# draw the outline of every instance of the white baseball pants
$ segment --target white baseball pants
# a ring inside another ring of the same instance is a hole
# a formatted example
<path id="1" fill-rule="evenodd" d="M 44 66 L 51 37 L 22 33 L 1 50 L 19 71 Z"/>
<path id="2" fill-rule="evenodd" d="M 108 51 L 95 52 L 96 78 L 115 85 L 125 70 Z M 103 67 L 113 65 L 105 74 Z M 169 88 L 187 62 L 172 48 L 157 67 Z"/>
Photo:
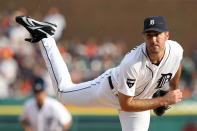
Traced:
<path id="1" fill-rule="evenodd" d="M 111 70 L 110 69 L 95 79 L 87 82 L 76 84 L 73 83 L 67 67 L 56 45 L 56 44 L 55 40 L 51 37 L 47 38 L 45 38 L 41 40 L 40 45 L 41 51 L 51 78 L 56 95 L 57 99 L 63 103 L 67 105 L 81 107 L 102 107 L 115 108 L 119 110 L 119 116 L 122 128 L 122 131 L 147 131 L 149 126 L 150 116 L 150 111 L 140 112 L 127 112 L 121 111 L 119 103 L 118 96 L 115 95 L 110 87 L 109 83 L 108 78 L 111 74 Z"/>

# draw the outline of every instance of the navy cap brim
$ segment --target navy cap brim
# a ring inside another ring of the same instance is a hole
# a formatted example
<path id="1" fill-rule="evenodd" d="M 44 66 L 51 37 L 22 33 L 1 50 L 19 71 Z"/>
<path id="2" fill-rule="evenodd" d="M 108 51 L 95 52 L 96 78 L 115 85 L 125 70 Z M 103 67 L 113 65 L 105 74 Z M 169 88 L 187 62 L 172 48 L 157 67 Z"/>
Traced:
<path id="1" fill-rule="evenodd" d="M 146 29 L 142 32 L 145 33 L 149 31 L 164 32 L 168 31 L 167 30 L 163 30 L 156 28 L 150 28 Z"/>
<path id="2" fill-rule="evenodd" d="M 33 92 L 34 94 L 42 92 L 45 92 L 45 90 L 39 90 L 35 91 L 35 89 Z"/>

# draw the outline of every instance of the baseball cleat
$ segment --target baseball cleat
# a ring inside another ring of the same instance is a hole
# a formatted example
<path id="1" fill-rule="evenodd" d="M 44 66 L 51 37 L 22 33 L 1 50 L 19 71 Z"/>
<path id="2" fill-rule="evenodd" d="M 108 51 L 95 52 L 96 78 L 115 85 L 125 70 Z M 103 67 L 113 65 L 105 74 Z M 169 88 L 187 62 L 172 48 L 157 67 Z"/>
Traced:
<path id="1" fill-rule="evenodd" d="M 54 35 L 55 31 L 57 27 L 56 25 L 51 23 L 45 22 L 41 22 L 29 17 L 25 16 L 18 16 L 15 18 L 17 23 L 23 26 L 28 30 L 32 37 L 33 38 L 26 38 L 25 40 L 30 42 L 33 43 L 39 42 L 41 39 L 49 37 Z"/>

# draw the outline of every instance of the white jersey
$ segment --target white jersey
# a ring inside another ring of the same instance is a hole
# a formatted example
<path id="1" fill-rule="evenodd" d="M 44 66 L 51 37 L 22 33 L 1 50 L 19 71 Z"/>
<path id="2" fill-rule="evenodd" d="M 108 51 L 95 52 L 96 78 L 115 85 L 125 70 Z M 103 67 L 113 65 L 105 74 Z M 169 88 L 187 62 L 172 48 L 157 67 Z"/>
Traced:
<path id="1" fill-rule="evenodd" d="M 158 89 L 163 89 L 169 86 L 165 86 L 168 84 L 169 80 L 173 78 L 177 71 L 179 67 L 182 58 L 183 52 L 183 50 L 181 46 L 176 42 L 171 40 L 167 40 L 166 43 L 165 55 L 159 65 L 156 65 L 151 62 L 146 52 L 146 44 L 144 43 L 130 51 L 124 58 L 118 67 L 112 69 L 112 81 L 114 86 L 116 90 L 126 95 L 130 96 L 134 96 L 135 99 L 144 99 L 151 98 L 154 92 Z"/>
<path id="2" fill-rule="evenodd" d="M 52 98 L 46 97 L 44 103 L 44 104 L 39 110 L 39 107 L 38 107 L 35 99 L 33 98 L 27 101 L 24 105 L 24 107 L 22 115 L 20 116 L 20 120 L 27 120 L 30 125 L 30 127 L 32 130 L 33 131 L 61 131 L 63 130 L 62 125 L 63 125 L 71 121 L 72 118 L 70 114 L 63 105 L 56 100 Z"/>

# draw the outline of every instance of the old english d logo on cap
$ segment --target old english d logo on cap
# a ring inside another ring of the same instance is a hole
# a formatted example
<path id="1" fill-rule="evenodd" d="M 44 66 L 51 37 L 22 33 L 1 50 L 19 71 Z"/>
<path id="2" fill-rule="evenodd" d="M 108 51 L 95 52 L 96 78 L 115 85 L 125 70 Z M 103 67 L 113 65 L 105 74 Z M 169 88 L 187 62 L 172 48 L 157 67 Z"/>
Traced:
<path id="1" fill-rule="evenodd" d="M 154 20 L 150 20 L 150 25 L 154 25 L 155 21 Z"/>

